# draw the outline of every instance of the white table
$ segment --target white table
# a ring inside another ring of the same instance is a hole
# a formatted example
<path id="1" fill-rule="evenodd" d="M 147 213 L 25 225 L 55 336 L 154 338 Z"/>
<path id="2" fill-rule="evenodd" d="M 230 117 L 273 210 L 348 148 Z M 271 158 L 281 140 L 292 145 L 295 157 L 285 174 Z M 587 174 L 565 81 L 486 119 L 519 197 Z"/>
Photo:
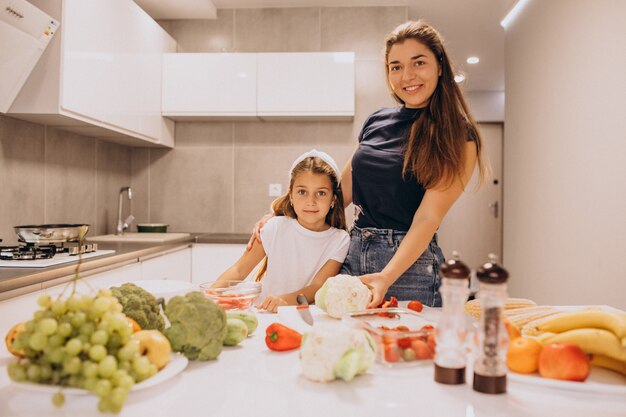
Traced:
<path id="1" fill-rule="evenodd" d="M 179 416 L 278 417 L 365 416 L 380 417 L 397 416 L 434 417 L 455 416 L 474 417 L 561 416 L 565 417 L 626 416 L 626 395 L 587 393 L 539 387 L 509 380 L 508 393 L 501 395 L 490 395 L 474 392 L 470 385 L 448 386 L 433 382 L 433 364 L 402 369 L 390 369 L 376 363 L 366 375 L 360 376 L 349 383 L 338 381 L 326 384 L 311 382 L 303 377 L 297 351 L 272 352 L 264 344 L 264 330 L 271 322 L 279 320 L 277 314 L 259 314 L 260 324 L 258 330 L 239 346 L 225 349 L 216 361 L 190 363 L 182 373 L 154 387 L 132 393 L 119 416 Z M 91 395 L 67 396 L 65 405 L 59 409 L 53 408 L 49 394 L 34 393 L 15 386 L 9 379 L 6 371 L 7 353 L 0 360 L 0 416 L 103 416 L 97 412 L 97 399 Z"/>

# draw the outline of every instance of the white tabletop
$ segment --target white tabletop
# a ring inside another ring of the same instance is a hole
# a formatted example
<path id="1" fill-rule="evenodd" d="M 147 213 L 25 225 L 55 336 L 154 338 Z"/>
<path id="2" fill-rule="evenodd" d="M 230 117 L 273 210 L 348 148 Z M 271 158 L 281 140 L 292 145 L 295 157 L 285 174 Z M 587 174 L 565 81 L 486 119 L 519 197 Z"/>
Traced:
<path id="1" fill-rule="evenodd" d="M 285 352 L 271 352 L 264 343 L 265 328 L 271 323 L 278 320 L 278 314 L 259 314 L 260 326 L 254 334 L 237 347 L 225 348 L 217 360 L 206 362 L 190 362 L 186 369 L 179 374 L 153 387 L 132 393 L 119 416 L 194 416 L 262 417 L 291 416 L 306 417 L 335 416 L 419 416 L 509 417 L 524 416 L 603 417 L 626 416 L 626 394 L 602 393 L 540 386 L 509 379 L 508 393 L 500 395 L 481 394 L 472 390 L 471 385 L 450 386 L 434 383 L 432 363 L 400 369 L 391 369 L 377 363 L 365 374 L 348 383 L 340 381 L 325 384 L 312 382 L 303 377 L 297 351 Z M 32 392 L 17 386 L 9 380 L 6 369 L 9 358 L 3 352 L 0 361 L 0 416 L 103 416 L 97 412 L 97 399 L 92 395 L 67 396 L 65 406 L 56 410 L 51 403 L 50 394 Z"/>

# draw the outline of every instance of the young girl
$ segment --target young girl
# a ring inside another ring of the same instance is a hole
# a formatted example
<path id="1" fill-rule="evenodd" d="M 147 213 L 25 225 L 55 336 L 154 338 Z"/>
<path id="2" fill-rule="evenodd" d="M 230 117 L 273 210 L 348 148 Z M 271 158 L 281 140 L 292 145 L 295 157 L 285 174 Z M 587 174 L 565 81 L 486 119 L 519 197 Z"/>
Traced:
<path id="1" fill-rule="evenodd" d="M 348 252 L 349 242 L 343 206 L 343 197 L 340 186 L 341 174 L 334 160 L 326 153 L 315 150 L 311 150 L 298 157 L 294 162 L 290 171 L 290 180 L 288 192 L 274 201 L 271 206 L 275 216 L 266 223 L 261 233 L 262 243 L 256 241 L 250 250 L 245 252 L 239 260 L 219 277 L 217 281 L 232 280 L 243 280 L 262 259 L 266 258 L 266 262 L 257 275 L 257 280 L 262 279 L 261 303 L 257 307 L 274 313 L 280 305 L 295 305 L 297 294 L 304 294 L 311 303 L 314 299 L 315 293 L 329 277 L 337 275 Z"/>

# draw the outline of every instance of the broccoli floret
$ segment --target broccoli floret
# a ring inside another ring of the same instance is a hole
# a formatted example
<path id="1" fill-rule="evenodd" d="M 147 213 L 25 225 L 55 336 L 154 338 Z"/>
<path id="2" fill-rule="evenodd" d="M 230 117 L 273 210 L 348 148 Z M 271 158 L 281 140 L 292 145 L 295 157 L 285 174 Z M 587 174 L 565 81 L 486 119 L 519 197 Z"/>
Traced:
<path id="1" fill-rule="evenodd" d="M 163 301 L 137 285 L 131 283 L 127 283 L 117 287 L 111 287 L 112 295 L 117 298 L 123 308 L 123 313 L 137 322 L 140 327 L 145 330 L 155 329 L 163 332 L 165 325 L 164 317 L 161 314 L 161 305 Z"/>
<path id="2" fill-rule="evenodd" d="M 173 350 L 182 353 L 191 360 L 209 360 L 214 359 L 221 353 L 223 344 L 227 331 L 227 319 L 224 310 L 206 297 L 201 292 L 195 291 L 182 296 L 175 296 L 168 301 L 165 307 L 165 313 L 171 325 L 163 332 L 170 342 Z"/>

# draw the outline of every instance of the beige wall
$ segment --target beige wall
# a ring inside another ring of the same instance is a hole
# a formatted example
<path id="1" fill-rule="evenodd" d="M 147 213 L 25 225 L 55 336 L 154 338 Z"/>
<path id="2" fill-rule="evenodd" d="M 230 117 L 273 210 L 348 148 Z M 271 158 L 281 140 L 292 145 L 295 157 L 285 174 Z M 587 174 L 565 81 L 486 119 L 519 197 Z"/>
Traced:
<path id="1" fill-rule="evenodd" d="M 530 297 L 541 303 L 576 304 L 605 304 L 626 308 L 626 178 L 625 106 L 626 82 L 623 70 L 626 66 L 626 2 L 606 0 L 592 2 L 581 0 L 530 1 L 506 32 L 506 81 L 504 223 L 504 262 L 511 274 L 510 289 L 513 295 Z"/>
<path id="2" fill-rule="evenodd" d="M 117 214 L 117 195 L 119 188 L 130 183 L 131 149 L 126 147 L 23 121 L 0 115 L 0 183 L 2 187 L 2 196 L 0 200 L 0 237 L 3 241 L 0 245 L 16 244 L 16 237 L 12 227 L 18 225 L 52 223 L 90 223 L 90 235 L 102 234 L 114 231 Z"/>
<path id="3" fill-rule="evenodd" d="M 303 152 L 315 147 L 328 152 L 343 166 L 356 148 L 356 137 L 366 117 L 381 106 L 394 105 L 385 87 L 382 59 L 382 42 L 387 32 L 407 19 L 407 7 L 375 7 L 371 8 L 300 8 L 219 10 L 216 20 L 161 21 L 162 26 L 179 42 L 179 52 L 217 52 L 356 51 L 356 115 L 353 122 L 320 122 L 298 123 L 280 122 L 176 123 L 176 146 L 175 150 L 135 149 L 132 156 L 132 183 L 138 199 L 146 204 L 138 204 L 134 214 L 140 221 L 167 222 L 173 231 L 226 232 L 249 232 L 257 219 L 268 210 L 273 198 L 268 196 L 268 184 L 281 183 L 285 192 L 288 171 L 292 161 Z"/>

